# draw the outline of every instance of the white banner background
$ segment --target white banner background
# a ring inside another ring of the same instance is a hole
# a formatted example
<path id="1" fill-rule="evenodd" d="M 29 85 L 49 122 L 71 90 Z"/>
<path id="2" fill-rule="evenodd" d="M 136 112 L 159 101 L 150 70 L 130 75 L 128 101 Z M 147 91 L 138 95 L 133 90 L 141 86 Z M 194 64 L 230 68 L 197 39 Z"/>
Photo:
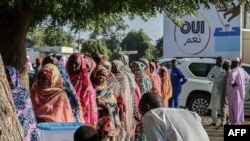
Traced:
<path id="1" fill-rule="evenodd" d="M 227 13 L 224 11 L 218 11 L 215 6 L 211 6 L 210 10 L 204 10 L 206 9 L 199 10 L 199 15 L 196 19 L 190 16 L 184 16 L 182 19 L 186 21 L 184 25 L 180 27 L 175 25 L 171 20 L 164 15 L 164 24 L 163 43 L 164 47 L 163 52 L 163 58 L 176 57 L 214 57 L 221 56 L 227 59 L 231 59 L 234 57 L 240 57 L 240 39 L 241 41 L 240 32 L 240 13 L 236 10 L 232 13 Z M 230 20 L 231 16 L 233 18 Z"/>

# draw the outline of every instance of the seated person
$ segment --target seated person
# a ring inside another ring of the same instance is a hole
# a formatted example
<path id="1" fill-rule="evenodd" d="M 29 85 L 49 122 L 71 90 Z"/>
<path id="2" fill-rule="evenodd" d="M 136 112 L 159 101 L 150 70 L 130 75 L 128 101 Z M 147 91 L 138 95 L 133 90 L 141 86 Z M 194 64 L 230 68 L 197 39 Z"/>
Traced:
<path id="1" fill-rule="evenodd" d="M 98 141 L 98 135 L 97 131 L 91 126 L 85 125 L 80 127 L 75 131 L 74 136 L 74 141 Z"/>
<path id="2" fill-rule="evenodd" d="M 143 117 L 142 119 L 144 130 L 146 135 L 147 141 L 209 141 L 209 138 L 201 122 L 201 118 L 200 117 L 197 113 L 183 109 L 171 108 L 165 108 L 164 105 L 162 98 L 159 95 L 152 92 L 148 92 L 150 93 L 145 93 L 141 98 L 139 104 L 139 110 Z"/>

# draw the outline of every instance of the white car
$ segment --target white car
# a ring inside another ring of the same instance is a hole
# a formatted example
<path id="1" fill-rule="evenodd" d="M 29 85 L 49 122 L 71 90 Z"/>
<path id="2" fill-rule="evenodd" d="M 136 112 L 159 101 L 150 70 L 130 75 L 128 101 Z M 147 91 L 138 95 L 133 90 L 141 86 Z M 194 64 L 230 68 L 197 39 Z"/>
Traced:
<path id="1" fill-rule="evenodd" d="M 178 67 L 182 70 L 188 80 L 187 81 L 182 87 L 181 98 L 180 103 L 181 107 L 188 108 L 189 110 L 197 112 L 200 115 L 208 115 L 210 110 L 209 109 L 209 104 L 211 96 L 212 87 L 213 85 L 212 81 L 208 80 L 207 76 L 211 68 L 215 66 L 216 59 L 214 58 L 182 58 L 178 59 L 177 57 L 177 59 L 179 63 Z M 246 89 L 245 107 L 245 115 L 250 115 L 250 97 L 249 93 L 250 83 L 249 83 Z M 161 66 L 166 66 L 168 69 L 170 74 L 172 66 L 171 65 L 171 60 L 174 58 L 168 58 L 164 59 L 158 60 L 158 64 Z M 250 74 L 250 64 L 242 63 L 242 67 Z"/>

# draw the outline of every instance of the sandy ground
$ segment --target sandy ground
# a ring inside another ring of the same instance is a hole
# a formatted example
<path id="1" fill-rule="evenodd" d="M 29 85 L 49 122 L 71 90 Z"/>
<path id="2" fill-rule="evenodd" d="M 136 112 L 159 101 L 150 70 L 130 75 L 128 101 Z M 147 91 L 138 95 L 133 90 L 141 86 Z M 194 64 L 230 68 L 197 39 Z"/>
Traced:
<path id="1" fill-rule="evenodd" d="M 217 129 L 215 127 L 211 126 L 208 125 L 212 123 L 212 121 L 211 117 L 207 116 L 202 116 L 202 123 L 208 134 L 209 135 L 210 141 L 224 141 L 224 130 L 223 128 Z M 246 117 L 245 120 L 244 124 L 250 125 L 250 117 Z M 221 121 L 220 119 L 218 122 L 218 126 L 221 122 Z"/>

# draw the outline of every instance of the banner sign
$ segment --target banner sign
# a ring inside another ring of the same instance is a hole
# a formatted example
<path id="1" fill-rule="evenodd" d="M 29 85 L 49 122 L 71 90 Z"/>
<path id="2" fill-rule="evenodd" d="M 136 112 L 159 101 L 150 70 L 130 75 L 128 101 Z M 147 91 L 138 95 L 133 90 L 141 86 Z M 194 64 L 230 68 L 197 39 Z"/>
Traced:
<path id="1" fill-rule="evenodd" d="M 185 16 L 181 18 L 185 23 L 181 26 L 176 26 L 165 14 L 164 17 L 163 50 L 163 58 L 178 57 L 214 57 L 221 56 L 226 59 L 230 59 L 234 57 L 240 57 L 240 39 L 241 41 L 240 32 L 240 6 L 236 7 L 232 10 L 226 10 L 217 8 L 211 4 L 209 9 L 200 9 L 198 12 L 198 17 Z"/>

